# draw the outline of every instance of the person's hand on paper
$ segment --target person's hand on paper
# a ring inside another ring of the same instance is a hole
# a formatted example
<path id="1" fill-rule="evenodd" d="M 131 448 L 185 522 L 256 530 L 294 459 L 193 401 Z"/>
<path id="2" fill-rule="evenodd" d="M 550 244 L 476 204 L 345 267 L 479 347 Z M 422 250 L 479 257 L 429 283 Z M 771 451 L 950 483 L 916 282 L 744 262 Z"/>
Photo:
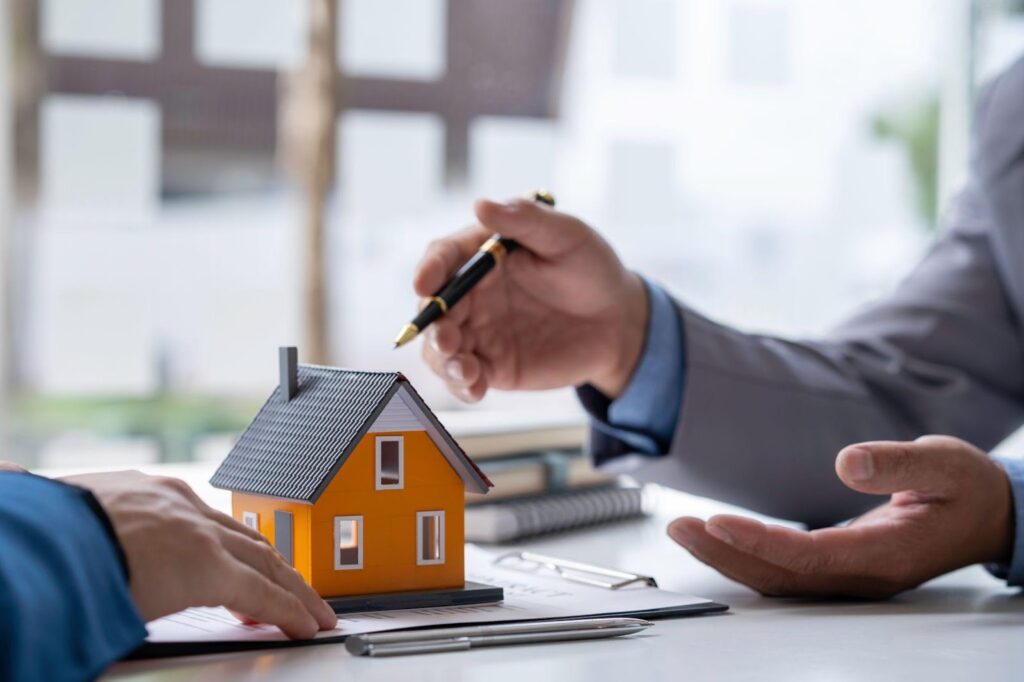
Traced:
<path id="1" fill-rule="evenodd" d="M 679 518 L 668 527 L 670 536 L 702 562 L 766 595 L 834 595 L 884 599 L 947 572 L 976 563 L 1007 562 L 1013 545 L 1014 521 L 1011 489 L 1004 469 L 982 451 L 956 438 L 928 435 L 913 442 L 868 442 L 847 447 L 837 456 L 836 471 L 845 485 L 860 492 L 891 496 L 890 501 L 845 526 L 805 532 L 736 516 L 716 516 L 706 522 L 693 518 Z"/>
<path id="2" fill-rule="evenodd" d="M 453 394 L 467 402 L 479 401 L 489 389 L 543 389 L 589 383 L 613 399 L 624 389 L 641 354 L 648 312 L 646 289 L 638 276 L 625 268 L 609 245 L 597 233 L 578 219 L 533 201 L 522 199 L 503 203 L 481 200 L 474 206 L 480 224 L 430 244 L 414 276 L 414 290 L 421 297 L 431 296 L 495 232 L 518 241 L 521 246 L 443 318 L 428 328 L 422 352 L 427 364 L 445 381 Z"/>
<path id="3" fill-rule="evenodd" d="M 146 622 L 193 606 L 226 606 L 244 621 L 276 625 L 290 638 L 310 638 L 318 631 L 336 627 L 336 617 L 331 607 L 325 603 L 259 534 L 203 503 L 187 484 L 177 479 L 149 476 L 134 471 L 88 474 L 66 477 L 62 481 L 91 490 L 111 520 L 129 563 L 131 593 L 141 615 Z"/>

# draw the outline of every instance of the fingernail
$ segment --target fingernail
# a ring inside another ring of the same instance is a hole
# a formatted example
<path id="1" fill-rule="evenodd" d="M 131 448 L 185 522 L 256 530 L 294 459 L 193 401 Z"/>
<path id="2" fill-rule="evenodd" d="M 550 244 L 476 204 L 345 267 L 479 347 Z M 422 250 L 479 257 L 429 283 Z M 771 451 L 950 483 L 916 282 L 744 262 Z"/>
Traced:
<path id="1" fill-rule="evenodd" d="M 441 354 L 441 351 L 437 339 L 437 334 L 435 329 L 431 328 L 428 331 L 428 341 L 431 347 L 436 353 Z"/>
<path id="2" fill-rule="evenodd" d="M 734 538 L 726 529 L 716 524 L 706 524 L 706 530 L 709 535 L 727 544 L 732 545 L 734 544 Z"/>
<path id="3" fill-rule="evenodd" d="M 669 527 L 669 533 L 672 538 L 680 544 L 686 545 L 689 544 L 692 539 L 692 534 L 685 526 L 679 525 L 673 525 Z"/>
<path id="4" fill-rule="evenodd" d="M 874 471 L 873 459 L 871 453 L 866 450 L 859 448 L 854 448 L 847 451 L 845 458 L 845 467 L 850 478 L 855 481 L 866 481 L 872 478 Z"/>
<path id="5" fill-rule="evenodd" d="M 463 365 L 461 361 L 457 359 L 453 359 L 445 362 L 445 370 L 450 379 L 460 383 L 465 380 L 465 373 Z"/>
<path id="6" fill-rule="evenodd" d="M 323 607 L 324 622 L 328 625 L 328 629 L 336 627 L 337 623 L 337 615 L 334 610 L 326 601 L 322 601 Z"/>

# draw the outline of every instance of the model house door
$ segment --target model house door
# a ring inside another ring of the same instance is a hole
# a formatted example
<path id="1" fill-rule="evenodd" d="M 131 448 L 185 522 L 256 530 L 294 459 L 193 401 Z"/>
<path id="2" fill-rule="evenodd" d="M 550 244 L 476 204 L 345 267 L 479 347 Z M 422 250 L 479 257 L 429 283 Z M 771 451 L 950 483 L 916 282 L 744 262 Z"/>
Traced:
<path id="1" fill-rule="evenodd" d="M 281 555 L 289 565 L 293 565 L 293 517 L 292 513 L 284 511 L 274 511 L 274 544 L 275 548 Z"/>

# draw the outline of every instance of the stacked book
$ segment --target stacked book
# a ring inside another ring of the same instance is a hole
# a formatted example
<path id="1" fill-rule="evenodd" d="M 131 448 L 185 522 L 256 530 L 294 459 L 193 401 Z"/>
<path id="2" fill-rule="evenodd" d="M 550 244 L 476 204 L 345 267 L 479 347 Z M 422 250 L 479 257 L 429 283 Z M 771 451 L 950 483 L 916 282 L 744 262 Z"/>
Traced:
<path id="1" fill-rule="evenodd" d="M 501 543 L 541 534 L 594 525 L 643 515 L 641 488 L 595 470 L 583 450 L 586 426 L 579 417 L 532 413 L 467 411 L 441 414 L 440 418 L 465 451 L 473 458 L 495 486 L 486 496 L 468 493 L 465 527 L 466 541 L 483 543 Z"/>

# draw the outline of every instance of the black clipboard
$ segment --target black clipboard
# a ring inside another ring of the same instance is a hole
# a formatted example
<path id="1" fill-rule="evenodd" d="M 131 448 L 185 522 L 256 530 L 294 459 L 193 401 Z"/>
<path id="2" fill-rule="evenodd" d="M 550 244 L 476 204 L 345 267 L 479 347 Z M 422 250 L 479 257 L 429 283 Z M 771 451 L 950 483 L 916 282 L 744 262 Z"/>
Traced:
<path id="1" fill-rule="evenodd" d="M 494 564 L 507 568 L 515 568 L 517 563 L 524 570 L 548 570 L 565 580 L 614 591 L 623 590 L 639 584 L 657 588 L 657 582 L 653 577 L 556 558 L 531 552 L 511 552 L 494 558 Z M 121 660 L 139 660 L 290 648 L 344 642 L 348 635 L 338 634 L 307 640 L 247 640 L 160 642 L 145 642 Z M 633 617 L 652 620 L 724 613 L 730 609 L 728 605 L 711 601 L 650 609 L 628 610 L 589 614 L 573 618 Z M 532 622 L 560 620 L 557 617 L 487 622 L 494 624 L 513 622 Z M 445 627 L 472 625 L 479 621 L 468 620 L 464 622 L 445 623 Z M 435 626 L 422 626 L 403 630 L 430 629 Z"/>

